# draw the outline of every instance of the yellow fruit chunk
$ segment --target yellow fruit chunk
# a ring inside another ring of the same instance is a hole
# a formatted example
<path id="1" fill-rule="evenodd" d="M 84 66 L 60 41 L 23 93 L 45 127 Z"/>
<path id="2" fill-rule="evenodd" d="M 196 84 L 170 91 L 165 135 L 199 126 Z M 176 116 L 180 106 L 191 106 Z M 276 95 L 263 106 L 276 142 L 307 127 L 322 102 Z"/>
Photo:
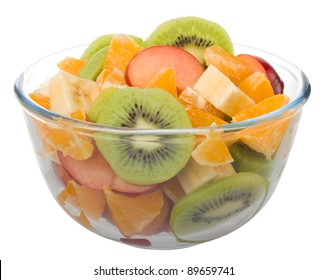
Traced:
<path id="1" fill-rule="evenodd" d="M 163 184 L 162 189 L 165 195 L 169 198 L 174 202 L 175 202 L 185 195 L 185 192 L 181 185 L 176 176 L 171 179 L 167 181 Z"/>
<path id="2" fill-rule="evenodd" d="M 245 93 L 253 100 L 257 103 L 265 99 L 266 98 L 274 96 L 274 92 L 269 80 L 266 77 L 263 73 L 257 71 L 252 74 L 244 79 L 238 86 L 241 90 Z"/>
<path id="3" fill-rule="evenodd" d="M 162 68 L 149 82 L 146 86 L 146 88 L 160 88 L 165 90 L 172 94 L 173 96 L 177 98 L 178 97 L 176 83 L 176 76 L 174 70 L 171 68 Z"/>
<path id="4" fill-rule="evenodd" d="M 222 125 L 228 123 L 223 120 L 209 113 L 199 109 L 190 109 L 186 111 L 191 121 L 193 127 L 205 127 L 210 126 L 214 123 L 217 125 Z"/>
<path id="5" fill-rule="evenodd" d="M 57 63 L 57 64 L 60 69 L 64 71 L 72 74 L 76 76 L 77 76 L 86 63 L 86 61 L 81 59 L 71 58 L 73 57 L 68 57 Z"/>
<path id="6" fill-rule="evenodd" d="M 48 110 L 50 110 L 50 99 L 49 97 L 44 95 L 41 93 L 32 93 L 28 95 L 32 100 L 44 108 Z"/>
<path id="7" fill-rule="evenodd" d="M 117 34 L 113 36 L 113 37 L 110 43 L 107 55 L 105 59 L 104 66 L 103 68 L 112 71 L 115 67 L 124 73 L 129 62 L 136 54 L 142 50 L 142 47 L 130 37 L 126 35 L 121 34 Z"/>
<path id="8" fill-rule="evenodd" d="M 251 107 L 242 110 L 232 117 L 232 122 L 237 122 L 253 118 L 258 117 L 262 115 L 267 114 L 280 108 L 285 105 L 289 102 L 289 97 L 283 94 L 279 94 L 265 99 Z"/>
<path id="9" fill-rule="evenodd" d="M 163 193 L 161 189 L 145 194 L 143 194 L 133 197 L 128 196 L 111 190 L 109 186 L 104 188 L 107 203 L 112 214 L 112 216 L 116 225 L 122 234 L 129 237 L 135 234 L 139 234 L 159 215 L 164 204 L 164 200 Z"/>
<path id="10" fill-rule="evenodd" d="M 83 120 L 83 122 L 86 118 L 85 114 L 82 110 L 78 109 L 77 110 L 71 113 L 70 117 L 78 120 Z"/>
<path id="11" fill-rule="evenodd" d="M 191 87 L 187 87 L 180 93 L 179 97 L 179 101 L 183 104 L 186 109 L 199 109 L 209 113 L 221 119 L 225 118 L 225 114 L 219 110 L 215 107 L 192 88 Z"/>
<path id="12" fill-rule="evenodd" d="M 196 147 L 192 153 L 193 158 L 199 165 L 208 166 L 215 166 L 224 165 L 233 162 L 233 159 L 225 142 L 221 139 L 221 135 L 216 133 L 212 133 L 212 134 L 208 136 L 206 140 L 205 140 Z"/>
<path id="13" fill-rule="evenodd" d="M 51 129 L 47 135 L 46 140 L 47 143 L 56 150 L 61 151 L 64 155 L 68 155 L 78 160 L 84 160 L 88 158 L 92 155 L 94 146 L 91 144 L 89 139 L 83 136 L 68 130 L 60 129 Z"/>

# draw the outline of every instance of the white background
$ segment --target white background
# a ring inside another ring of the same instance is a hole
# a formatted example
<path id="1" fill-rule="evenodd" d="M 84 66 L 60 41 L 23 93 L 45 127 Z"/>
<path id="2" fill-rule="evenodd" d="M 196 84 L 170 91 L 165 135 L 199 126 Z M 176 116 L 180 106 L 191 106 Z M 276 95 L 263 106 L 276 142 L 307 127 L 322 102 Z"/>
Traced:
<path id="1" fill-rule="evenodd" d="M 103 277 L 93 275 L 93 270 L 99 266 L 127 268 L 145 268 L 150 265 L 155 268 L 186 268 L 190 266 L 233 266 L 237 276 L 222 277 L 218 279 L 326 279 L 327 224 L 326 141 L 326 111 L 327 106 L 326 73 L 326 30 L 327 22 L 321 0 L 305 1 L 253 1 L 210 1 L 206 0 L 170 1 L 132 1 L 34 0 L 24 1 L 12 0 L 0 3 L 1 50 L 0 67 L 0 109 L 1 119 L 0 156 L 1 162 L 0 211 L 0 255 L 3 279 L 9 280 L 14 279 L 127 279 L 123 277 Z M 38 168 L 28 137 L 20 106 L 13 95 L 13 84 L 16 77 L 27 66 L 39 58 L 58 50 L 89 42 L 99 35 L 110 33 L 128 33 L 145 37 L 161 22 L 171 17 L 194 15 L 216 21 L 226 28 L 233 41 L 258 47 L 279 55 L 297 64 L 308 76 L 312 85 L 312 94 L 305 107 L 296 141 L 281 181 L 271 200 L 255 218 L 239 230 L 221 239 L 187 249 L 167 251 L 143 250 L 119 244 L 96 235 L 78 225 L 59 208 L 47 188 Z M 186 279 L 181 276 L 159 277 L 156 279 Z M 199 276 L 195 279 L 214 279 L 218 276 Z M 133 276 L 129 279 L 144 279 Z"/>

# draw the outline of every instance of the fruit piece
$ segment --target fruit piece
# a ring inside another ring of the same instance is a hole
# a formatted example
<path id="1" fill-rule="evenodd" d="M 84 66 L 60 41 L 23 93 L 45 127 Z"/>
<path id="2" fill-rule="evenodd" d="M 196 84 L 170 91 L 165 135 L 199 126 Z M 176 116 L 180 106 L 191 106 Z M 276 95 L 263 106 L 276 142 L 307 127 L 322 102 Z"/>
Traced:
<path id="1" fill-rule="evenodd" d="M 173 96 L 177 98 L 178 97 L 176 85 L 176 76 L 174 70 L 171 68 L 163 68 L 159 70 L 159 71 L 149 82 L 146 86 L 146 88 L 160 88 L 165 90 L 172 94 Z"/>
<path id="2" fill-rule="evenodd" d="M 29 97 L 35 102 L 39 105 L 48 110 L 50 110 L 50 99 L 49 97 L 44 95 L 45 94 L 34 92 L 36 93 L 33 93 L 29 94 Z"/>
<path id="3" fill-rule="evenodd" d="M 264 67 L 269 79 L 275 94 L 282 94 L 284 89 L 284 83 L 272 65 L 261 57 L 255 57 L 262 65 Z"/>
<path id="4" fill-rule="evenodd" d="M 57 64 L 60 69 L 64 71 L 74 75 L 77 76 L 86 63 L 86 61 L 81 59 L 77 59 L 72 57 L 67 57 L 61 61 Z"/>
<path id="5" fill-rule="evenodd" d="M 217 126 L 218 125 L 228 124 L 225 121 L 209 113 L 199 109 L 188 109 L 187 112 L 190 119 L 193 127 L 202 127 L 211 126 L 214 122 Z"/>
<path id="6" fill-rule="evenodd" d="M 262 65 L 254 56 L 247 54 L 238 54 L 237 57 L 241 58 L 248 66 L 252 71 L 253 73 L 257 71 L 258 71 L 264 74 L 267 79 L 269 79 L 268 76 L 268 75 L 265 69 Z"/>
<path id="7" fill-rule="evenodd" d="M 96 38 L 95 40 L 90 43 L 83 53 L 81 57 L 81 59 L 87 60 L 91 57 L 97 52 L 104 47 L 109 46 L 114 34 L 107 34 Z M 132 35 L 127 35 L 130 37 L 140 45 L 142 46 L 143 44 L 143 40 L 137 37 Z"/>
<path id="8" fill-rule="evenodd" d="M 203 111 L 207 112 L 221 119 L 225 119 L 226 115 L 215 107 L 192 88 L 190 87 L 186 87 L 180 94 L 178 98 L 181 103 L 183 104 L 186 109 L 199 109 Z"/>
<path id="9" fill-rule="evenodd" d="M 194 86 L 194 88 L 201 96 L 207 100 L 217 108 L 229 116 L 233 116 L 239 111 L 243 109 L 248 108 L 256 103 L 244 93 L 237 87 L 221 72 L 213 65 L 210 65 L 206 70 L 201 76 Z"/>
<path id="10" fill-rule="evenodd" d="M 114 170 L 124 181 L 135 184 L 142 185 L 147 185 L 156 184 L 168 180 L 181 170 L 187 162 L 194 146 L 192 135 L 160 135 L 148 133 L 118 135 L 109 134 L 99 132 L 94 135 L 98 148 Z M 191 124 L 186 112 L 181 104 L 169 93 L 161 89 L 150 89 L 125 88 L 121 89 L 112 89 L 104 90 L 99 97 L 99 101 L 96 100 L 94 105 L 90 110 L 89 115 L 95 118 L 97 123 L 117 127 L 140 129 L 160 129 L 183 128 L 190 128 Z"/>
<path id="11" fill-rule="evenodd" d="M 82 110 L 78 109 L 77 110 L 71 113 L 70 116 L 70 117 L 75 119 L 84 121 L 86 118 L 85 114 Z"/>
<path id="12" fill-rule="evenodd" d="M 289 97 L 285 95 L 275 95 L 261 101 L 258 103 L 248 108 L 241 110 L 231 118 L 233 122 L 237 122 L 257 117 L 267 114 L 276 110 L 287 104 L 289 101 Z"/>
<path id="13" fill-rule="evenodd" d="M 115 70 L 103 69 L 99 75 L 96 80 L 97 84 L 103 89 L 110 87 L 119 87 L 117 88 L 123 87 L 127 85 L 124 77 L 124 73 L 117 68 L 113 69 Z"/>
<path id="14" fill-rule="evenodd" d="M 268 160 L 264 155 L 253 150 L 248 146 L 241 142 L 237 142 L 230 146 L 229 150 L 234 160 L 232 164 L 236 171 L 237 172 L 253 172 L 261 175 L 267 179 L 272 173 L 275 163 L 274 161 Z"/>
<path id="15" fill-rule="evenodd" d="M 185 192 L 181 185 L 176 176 L 171 179 L 163 183 L 162 189 L 165 195 L 174 203 L 183 196 L 185 195 Z"/>
<path id="16" fill-rule="evenodd" d="M 116 225 L 120 231 L 123 235 L 129 237 L 134 235 L 139 234 L 159 215 L 164 204 L 164 199 L 163 194 L 161 189 L 149 193 L 134 197 L 129 197 L 119 193 L 114 192 L 107 186 L 104 190 L 105 192 L 107 203 L 109 207 Z"/>
<path id="17" fill-rule="evenodd" d="M 74 132 L 63 129 L 52 129 L 47 135 L 46 140 L 47 144 L 48 144 L 56 150 L 62 152 L 64 156 L 68 155 L 72 157 L 77 160 L 83 160 L 87 159 L 92 156 L 94 146 L 91 144 L 89 139 L 84 136 L 78 134 Z"/>
<path id="18" fill-rule="evenodd" d="M 148 239 L 138 238 L 120 238 L 120 240 L 121 242 L 129 245 L 143 248 L 146 247 L 151 247 L 151 243 Z"/>
<path id="19" fill-rule="evenodd" d="M 182 17 L 180 18 L 172 19 L 161 24 L 156 28 L 146 40 L 145 43 L 147 46 L 162 45 L 168 45 L 182 48 L 189 52 L 197 58 L 201 64 L 204 64 L 203 53 L 205 48 L 212 45 L 219 45 L 231 53 L 233 52 L 233 44 L 227 32 L 218 24 L 207 20 L 195 17 Z"/>
<path id="20" fill-rule="evenodd" d="M 130 62 L 126 70 L 125 79 L 128 84 L 132 86 L 144 88 L 160 69 L 165 68 L 172 68 L 176 75 L 176 84 L 179 91 L 183 90 L 189 85 L 191 88 L 204 71 L 203 67 L 195 57 L 188 52 L 180 48 L 171 46 L 153 46 L 145 49 L 136 55 L 134 57 Z"/>
<path id="21" fill-rule="evenodd" d="M 180 171 L 177 176 L 178 180 L 182 187 L 185 193 L 189 193 L 194 190 L 217 178 L 231 175 L 235 173 L 235 171 L 231 164 L 222 165 L 213 167 L 214 166 L 205 166 L 199 165 L 192 157 L 184 168 Z"/>
<path id="22" fill-rule="evenodd" d="M 232 81 L 236 85 L 237 85 L 248 76 L 252 74 L 252 70 L 243 60 L 236 56 L 226 51 L 219 46 L 214 45 L 205 49 L 204 56 L 205 61 L 208 66 L 213 65 Z"/>
<path id="23" fill-rule="evenodd" d="M 175 204 L 171 213 L 170 224 L 173 232 L 180 241 L 189 242 L 202 242 L 214 239 L 222 236 L 240 227 L 253 217 L 262 205 L 265 199 L 269 185 L 269 181 L 257 174 L 248 172 L 244 172 L 225 177 L 195 190 L 182 198 Z"/>
<path id="24" fill-rule="evenodd" d="M 106 58 L 108 50 L 108 46 L 106 46 L 96 52 L 87 62 L 84 67 L 83 67 L 79 73 L 79 77 L 90 80 L 95 81 L 101 72 L 103 68 L 104 62 Z"/>
<path id="25" fill-rule="evenodd" d="M 215 166 L 224 165 L 233 162 L 233 159 L 229 152 L 228 148 L 224 141 L 221 139 L 221 135 L 216 133 L 211 133 L 213 134 L 208 135 L 207 139 L 201 143 L 194 149 L 192 153 L 192 157 L 199 165 L 210 166 Z"/>
<path id="26" fill-rule="evenodd" d="M 79 109 L 84 112 L 87 112 L 94 99 L 98 95 L 99 91 L 97 84 L 95 82 L 77 77 L 69 73 L 63 71 L 59 71 L 49 82 L 50 103 L 50 107 L 51 111 L 64 116 L 70 116 L 71 113 Z"/>
<path id="27" fill-rule="evenodd" d="M 62 166 L 61 164 L 54 162 L 52 162 L 52 166 L 54 171 L 56 175 L 65 186 L 66 186 L 67 182 L 72 179 L 70 175 L 68 173 Z"/>
<path id="28" fill-rule="evenodd" d="M 253 100 L 257 103 L 265 99 L 274 95 L 274 92 L 269 80 L 267 79 L 263 73 L 257 71 L 252 74 L 244 79 L 238 86 L 241 90 L 245 93 Z"/>

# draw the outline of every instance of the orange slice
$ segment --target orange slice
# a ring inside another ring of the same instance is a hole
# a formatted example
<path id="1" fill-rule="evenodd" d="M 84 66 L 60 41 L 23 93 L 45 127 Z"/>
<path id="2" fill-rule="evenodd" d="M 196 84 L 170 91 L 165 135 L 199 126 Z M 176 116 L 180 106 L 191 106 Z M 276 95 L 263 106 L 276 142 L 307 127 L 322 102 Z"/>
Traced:
<path id="1" fill-rule="evenodd" d="M 49 97 L 44 95 L 41 93 L 33 93 L 29 94 L 30 98 L 39 105 L 46 109 L 50 110 L 50 99 Z"/>
<path id="2" fill-rule="evenodd" d="M 228 123 L 223 120 L 205 111 L 198 109 L 190 109 L 186 111 L 191 121 L 193 127 L 203 127 L 210 126 L 214 123 L 217 125 L 222 125 Z"/>
<path id="3" fill-rule="evenodd" d="M 71 113 L 70 116 L 70 117 L 75 119 L 84 121 L 86 118 L 85 114 L 82 110 L 78 109 L 77 110 Z"/>
<path id="4" fill-rule="evenodd" d="M 286 95 L 282 94 L 278 94 L 271 97 L 267 98 L 252 106 L 243 110 L 242 110 L 232 117 L 232 122 L 237 122 L 253 118 L 258 117 L 262 115 L 267 114 L 271 112 L 280 108 L 285 105 L 289 102 L 289 97 Z"/>
<path id="5" fill-rule="evenodd" d="M 186 87 L 181 93 L 179 96 L 179 101 L 183 104 L 186 109 L 199 109 L 209 113 L 221 119 L 225 118 L 225 114 L 215 107 L 192 88 L 190 87 Z"/>
<path id="6" fill-rule="evenodd" d="M 175 203 L 178 200 L 183 196 L 185 195 L 185 192 L 177 178 L 178 177 L 173 177 L 173 178 L 165 182 L 163 186 L 162 187 L 164 193 L 169 199 Z"/>
<path id="7" fill-rule="evenodd" d="M 253 100 L 257 103 L 265 99 L 266 98 L 274 96 L 274 92 L 269 80 L 267 79 L 263 73 L 257 71 L 252 74 L 244 79 L 239 85 L 238 87 L 245 93 Z"/>
<path id="8" fill-rule="evenodd" d="M 252 70 L 247 64 L 247 63 L 240 58 L 228 52 L 219 46 L 214 44 L 213 46 L 206 48 L 204 52 L 204 58 L 207 65 L 213 64 L 217 68 L 224 74 L 236 85 L 237 85 L 248 76 L 252 74 Z"/>
<path id="9" fill-rule="evenodd" d="M 64 155 L 68 155 L 78 160 L 84 160 L 91 157 L 94 148 L 89 139 L 83 136 L 68 130 L 60 129 L 51 129 L 47 135 L 46 139 L 46 143 L 47 143 L 56 150 L 61 151 Z"/>
<path id="10" fill-rule="evenodd" d="M 135 197 L 130 197 L 120 193 L 112 191 L 110 187 L 105 187 L 104 189 L 108 206 L 109 206 L 111 212 L 115 223 L 122 234 L 129 237 L 135 234 L 139 234 L 159 215 L 164 204 L 164 199 L 163 194 L 161 189 L 145 194 L 140 195 Z"/>
<path id="11" fill-rule="evenodd" d="M 86 63 L 86 61 L 81 59 L 71 58 L 73 57 L 68 57 L 57 63 L 57 64 L 60 69 L 64 71 L 72 74 L 76 76 L 78 76 L 79 73 Z"/>
<path id="12" fill-rule="evenodd" d="M 216 133 L 212 133 L 212 134 L 208 136 L 206 140 L 201 143 L 193 150 L 192 155 L 193 159 L 200 165 L 207 166 L 215 166 L 224 165 L 233 162 L 233 159 L 225 142 L 221 139 L 221 135 Z"/>
<path id="13" fill-rule="evenodd" d="M 167 90 L 170 93 L 175 97 L 177 98 L 178 97 L 176 83 L 176 76 L 174 70 L 171 68 L 162 68 L 149 82 L 146 86 L 146 88 L 159 88 Z"/>
<path id="14" fill-rule="evenodd" d="M 102 70 L 98 77 L 96 81 L 100 86 L 104 86 L 109 87 L 109 86 L 116 87 L 126 86 L 127 85 L 124 77 L 124 73 L 120 70 L 117 68 L 115 67 L 112 69 L 107 68 Z"/>

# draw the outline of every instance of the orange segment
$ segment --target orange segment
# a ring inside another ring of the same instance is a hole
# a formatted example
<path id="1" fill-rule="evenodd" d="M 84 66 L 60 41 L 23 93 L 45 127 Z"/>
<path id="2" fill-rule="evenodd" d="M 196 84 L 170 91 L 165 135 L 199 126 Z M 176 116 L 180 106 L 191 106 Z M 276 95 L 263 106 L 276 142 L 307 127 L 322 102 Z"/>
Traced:
<path id="1" fill-rule="evenodd" d="M 30 98 L 39 105 L 46 109 L 50 110 L 50 99 L 49 97 L 44 95 L 41 93 L 33 93 L 29 94 Z"/>
<path id="2" fill-rule="evenodd" d="M 199 165 L 210 166 L 217 166 L 222 165 L 233 162 L 233 159 L 226 144 L 217 133 L 212 133 L 208 138 L 201 143 L 196 147 L 192 153 L 193 158 Z"/>
<path id="3" fill-rule="evenodd" d="M 235 56 L 217 45 L 213 45 L 213 46 L 206 48 L 204 54 L 204 58 L 207 65 L 213 64 L 216 67 L 232 81 L 236 85 L 237 85 L 248 76 L 252 74 L 252 70 L 242 59 Z"/>
<path id="4" fill-rule="evenodd" d="M 264 74 L 267 79 L 268 79 L 268 75 L 265 69 L 262 65 L 254 56 L 246 54 L 238 54 L 237 57 L 241 58 L 252 70 L 252 72 L 254 72 L 258 71 Z"/>
<path id="5" fill-rule="evenodd" d="M 190 109 L 186 111 L 191 121 L 193 127 L 203 127 L 210 126 L 214 123 L 218 125 L 222 125 L 228 123 L 223 120 L 209 113 L 199 109 Z"/>
<path id="6" fill-rule="evenodd" d="M 280 108 L 285 105 L 289 102 L 289 97 L 283 94 L 279 94 L 265 99 L 256 104 L 255 105 L 240 111 L 237 115 L 233 116 L 232 120 L 233 122 L 237 122 L 257 117 L 271 112 Z"/>
<path id="7" fill-rule="evenodd" d="M 86 118 L 85 114 L 82 110 L 78 109 L 77 110 L 71 113 L 70 116 L 70 117 L 75 119 L 84 121 Z"/>
<path id="8" fill-rule="evenodd" d="M 176 76 L 174 70 L 171 68 L 162 68 L 149 82 L 146 86 L 146 88 L 159 88 L 167 90 L 170 93 L 175 97 L 177 98 L 178 97 L 176 83 Z"/>
<path id="9" fill-rule="evenodd" d="M 68 57 L 57 63 L 57 64 L 60 69 L 64 71 L 72 74 L 76 76 L 78 76 L 79 73 L 86 63 L 86 61 L 81 59 L 71 58 L 73 57 Z"/>
<path id="10" fill-rule="evenodd" d="M 199 109 L 209 113 L 221 119 L 225 118 L 225 114 L 219 110 L 215 107 L 192 88 L 190 87 L 186 87 L 181 93 L 179 96 L 179 101 L 183 104 L 186 109 Z"/>
<path id="11" fill-rule="evenodd" d="M 245 93 L 253 100 L 257 103 L 265 99 L 266 98 L 274 96 L 274 92 L 269 80 L 267 79 L 263 73 L 257 71 L 252 74 L 244 79 L 239 85 L 238 87 Z"/>
<path id="12" fill-rule="evenodd" d="M 90 142 L 88 138 L 82 136 L 70 131 L 62 129 L 52 129 L 47 135 L 46 142 L 52 147 L 56 150 L 61 151 L 64 155 L 68 155 L 78 160 L 84 160 L 88 158 L 92 155 L 94 146 Z"/>
<path id="13" fill-rule="evenodd" d="M 96 81 L 100 86 L 104 86 L 108 87 L 109 86 L 116 87 L 125 86 L 127 85 L 124 77 L 124 73 L 120 70 L 118 68 L 114 67 L 113 69 L 109 69 L 107 68 L 102 70 L 98 77 Z"/>
<path id="14" fill-rule="evenodd" d="M 106 199 L 116 225 L 122 234 L 129 237 L 135 234 L 139 234 L 159 215 L 164 204 L 164 199 L 163 194 L 161 189 L 145 194 L 140 195 L 135 197 L 130 197 L 117 192 L 112 191 L 110 187 L 106 187 L 105 190 Z"/>

